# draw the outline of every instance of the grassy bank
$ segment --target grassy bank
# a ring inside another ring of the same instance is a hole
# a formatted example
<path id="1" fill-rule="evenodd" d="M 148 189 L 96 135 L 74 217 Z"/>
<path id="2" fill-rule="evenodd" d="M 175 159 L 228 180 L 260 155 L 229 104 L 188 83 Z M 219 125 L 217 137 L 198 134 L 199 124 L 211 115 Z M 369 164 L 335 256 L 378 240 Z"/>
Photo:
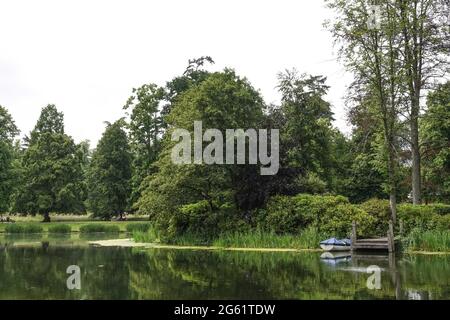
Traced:
<path id="1" fill-rule="evenodd" d="M 450 231 L 427 231 L 423 232 L 419 229 L 415 229 L 405 238 L 403 240 L 403 247 L 408 251 L 413 251 L 436 252 L 450 252 Z"/>
<path id="2" fill-rule="evenodd" d="M 172 245 L 187 246 L 196 246 L 200 245 L 227 248 L 271 248 L 294 249 L 314 249 L 318 247 L 318 243 L 326 237 L 318 233 L 312 228 L 306 230 L 298 235 L 278 235 L 272 232 L 267 232 L 259 230 L 255 230 L 246 232 L 242 232 L 224 233 L 214 239 L 206 240 L 197 235 L 191 234 L 184 234 L 173 238 L 169 241 L 162 241 L 154 229 L 150 228 L 147 232 L 133 232 L 133 238 L 136 242 L 153 243 L 164 243 Z"/>
<path id="3" fill-rule="evenodd" d="M 82 232 L 86 233 L 101 232 L 131 232 L 135 230 L 148 230 L 148 221 L 140 220 L 142 217 L 131 219 L 128 221 L 97 221 L 93 220 L 87 216 L 75 216 L 68 215 L 64 216 L 52 216 L 52 222 L 48 223 L 42 223 L 42 217 L 38 216 L 32 217 L 22 217 L 18 216 L 10 217 L 16 222 L 12 223 L 0 223 L 0 233 L 23 233 L 27 234 L 36 233 L 61 233 Z"/>
<path id="4" fill-rule="evenodd" d="M 197 235 L 191 234 L 185 234 L 177 236 L 167 241 L 162 240 L 154 229 L 152 228 L 145 232 L 137 231 L 133 232 L 133 238 L 136 242 L 147 243 L 158 243 L 170 245 L 187 246 L 209 246 L 223 248 L 268 248 L 291 249 L 315 249 L 319 248 L 319 242 L 329 237 L 325 234 L 319 233 L 313 228 L 306 229 L 297 235 L 288 234 L 280 235 L 271 232 L 256 230 L 245 232 L 224 233 L 214 239 L 206 240 Z M 450 231 L 429 231 L 423 232 L 415 230 L 401 240 L 402 250 L 409 252 L 418 251 L 427 252 L 450 252 Z"/>

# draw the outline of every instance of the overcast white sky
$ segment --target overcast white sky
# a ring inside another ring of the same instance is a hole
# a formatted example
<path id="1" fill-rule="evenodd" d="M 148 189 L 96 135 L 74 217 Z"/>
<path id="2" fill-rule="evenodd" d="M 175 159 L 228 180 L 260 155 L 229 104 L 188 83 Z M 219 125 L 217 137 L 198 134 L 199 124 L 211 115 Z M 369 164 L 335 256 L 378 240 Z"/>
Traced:
<path id="1" fill-rule="evenodd" d="M 330 35 L 321 25 L 329 13 L 322 0 L 150 0 L 103 1 L 19 0 L 0 0 L 0 104 L 8 108 L 24 135 L 33 128 L 42 107 L 50 103 L 55 104 L 65 115 L 66 132 L 78 142 L 88 138 L 94 146 L 104 130 L 104 121 L 113 121 L 124 115 L 122 108 L 133 87 L 152 82 L 160 85 L 183 72 L 189 59 L 206 55 L 212 56 L 216 64 L 211 70 L 233 67 L 241 76 L 245 76 L 260 90 L 267 102 L 276 102 L 280 99 L 275 89 L 277 72 L 296 67 L 300 73 L 325 74 L 331 87 L 328 99 L 333 105 L 336 120 L 335 125 L 345 132 L 350 131 L 345 121 L 343 97 L 350 78 L 336 60 Z"/>

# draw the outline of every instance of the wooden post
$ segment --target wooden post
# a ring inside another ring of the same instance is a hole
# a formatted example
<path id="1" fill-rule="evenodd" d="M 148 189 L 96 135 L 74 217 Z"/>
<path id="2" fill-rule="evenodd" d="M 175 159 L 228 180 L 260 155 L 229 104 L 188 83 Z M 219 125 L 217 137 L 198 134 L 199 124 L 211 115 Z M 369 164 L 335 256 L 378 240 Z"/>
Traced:
<path id="1" fill-rule="evenodd" d="M 391 219 L 389 222 L 389 227 L 387 236 L 388 240 L 388 248 L 389 252 L 393 252 L 395 251 L 394 238 L 393 224 Z"/>
<path id="2" fill-rule="evenodd" d="M 357 238 L 356 221 L 352 221 L 352 226 L 351 243 L 351 249 L 353 252 L 354 246 L 356 243 Z"/>

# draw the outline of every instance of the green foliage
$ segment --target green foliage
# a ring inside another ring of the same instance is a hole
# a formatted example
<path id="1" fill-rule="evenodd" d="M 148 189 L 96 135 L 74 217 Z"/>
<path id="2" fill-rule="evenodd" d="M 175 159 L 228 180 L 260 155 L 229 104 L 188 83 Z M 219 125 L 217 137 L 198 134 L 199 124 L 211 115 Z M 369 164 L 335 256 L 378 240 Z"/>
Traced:
<path id="1" fill-rule="evenodd" d="M 403 234 L 407 234 L 414 229 L 418 229 L 423 231 L 432 230 L 445 230 L 450 229 L 450 217 L 446 214 L 448 211 L 448 206 L 440 204 L 421 205 L 403 204 L 398 205 L 398 220 L 403 222 Z M 375 218 L 375 222 L 372 225 L 371 233 L 378 236 L 384 236 L 388 229 L 388 225 L 390 218 L 390 208 L 388 200 L 371 199 L 359 205 L 359 208 L 368 213 L 371 217 Z M 399 230 L 399 224 L 397 224 L 397 233 Z"/>
<path id="2" fill-rule="evenodd" d="M 166 134 L 160 158 L 155 165 L 156 173 L 148 177 L 144 182 L 142 195 L 138 203 L 139 213 L 144 214 L 149 214 L 156 227 L 170 235 L 181 233 L 190 228 L 191 223 L 195 224 L 196 232 L 216 233 L 217 225 L 221 215 L 222 206 L 232 202 L 235 197 L 243 196 L 238 191 L 238 186 L 232 184 L 241 181 L 238 165 L 174 165 L 171 160 L 171 151 L 175 143 L 170 140 L 173 129 L 169 129 Z M 246 80 L 239 77 L 231 70 L 209 74 L 200 84 L 191 87 L 176 98 L 170 113 L 165 119 L 172 128 L 183 128 L 192 133 L 194 121 L 202 120 L 204 128 L 216 128 L 224 132 L 229 128 L 257 128 L 263 116 L 263 102 L 259 94 Z M 215 230 L 208 230 L 200 224 L 197 229 L 197 223 L 203 218 Z M 188 206 L 180 213 L 182 206 L 194 204 L 195 208 L 195 215 Z M 209 214 L 205 211 L 208 206 Z"/>
<path id="3" fill-rule="evenodd" d="M 151 223 L 128 223 L 126 227 L 127 232 L 133 233 L 134 232 L 146 232 L 152 227 Z"/>
<path id="4" fill-rule="evenodd" d="M 40 116 L 29 138 L 27 136 L 24 141 L 29 145 L 36 143 L 43 133 L 58 134 L 64 134 L 64 117 L 63 113 L 58 111 L 55 105 L 50 104 L 43 108 L 41 112 Z"/>
<path id="5" fill-rule="evenodd" d="M 404 245 L 408 250 L 415 251 L 441 252 L 446 252 L 450 251 L 450 230 L 436 231 L 425 231 L 425 233 L 422 229 L 416 228 L 409 233 L 407 238 L 403 240 Z"/>
<path id="6" fill-rule="evenodd" d="M 86 190 L 84 186 L 82 169 L 80 160 L 77 156 L 77 148 L 71 137 L 64 134 L 63 115 L 57 112 L 56 108 L 51 105 L 43 109 L 37 124 L 31 135 L 28 148 L 25 152 L 22 160 L 23 172 L 23 183 L 18 190 L 12 212 L 29 213 L 33 214 L 38 213 L 44 215 L 45 221 L 49 221 L 49 212 L 70 213 L 85 213 L 84 202 Z"/>
<path id="7" fill-rule="evenodd" d="M 12 117 L 9 113 L 8 110 L 0 105 L 0 141 L 12 143 L 14 139 L 19 133 L 19 131 Z"/>
<path id="8" fill-rule="evenodd" d="M 11 223 L 13 224 L 8 224 L 5 228 L 5 232 L 8 233 L 21 233 L 30 234 L 36 233 L 40 233 L 44 232 L 42 226 L 35 224 L 21 224 Z"/>
<path id="9" fill-rule="evenodd" d="M 130 194 L 131 162 L 131 156 L 126 133 L 123 129 L 124 123 L 119 120 L 113 124 L 109 124 L 106 129 L 93 154 L 91 164 L 89 169 L 87 182 L 89 194 L 88 199 L 88 204 L 90 209 L 95 217 L 100 217 L 107 220 L 114 216 L 122 215 L 128 207 L 128 201 Z"/>
<path id="10" fill-rule="evenodd" d="M 178 214 L 173 218 L 173 223 L 170 229 L 172 237 L 181 234 L 190 234 L 196 236 L 204 241 L 207 241 L 221 233 L 230 230 L 240 230 L 247 225 L 241 220 L 240 220 L 232 206 L 228 204 L 219 205 L 213 204 L 212 205 L 207 201 L 203 200 L 196 203 L 188 204 L 181 207 Z"/>
<path id="11" fill-rule="evenodd" d="M 437 214 L 432 206 L 423 205 L 401 204 L 398 208 L 398 219 L 403 221 L 404 229 L 405 233 L 409 233 L 412 229 L 418 229 L 424 231 L 434 230 L 440 228 L 444 226 L 444 222 L 446 218 L 441 216 Z"/>
<path id="12" fill-rule="evenodd" d="M 170 81 L 166 85 L 166 92 L 165 99 L 168 103 L 164 105 L 161 113 L 163 117 L 163 124 L 165 128 L 167 125 L 164 120 L 167 115 L 169 115 L 177 99 L 185 92 L 207 79 L 210 73 L 203 68 L 205 64 L 215 64 L 212 58 L 208 56 L 202 56 L 202 57 L 189 60 L 188 66 L 182 75 L 176 77 Z"/>
<path id="13" fill-rule="evenodd" d="M 70 225 L 65 224 L 61 224 L 59 223 L 54 225 L 53 225 L 48 228 L 48 232 L 51 233 L 59 233 L 57 234 L 66 233 L 71 233 L 72 229 Z"/>
<path id="14" fill-rule="evenodd" d="M 93 224 L 89 224 L 83 225 L 79 228 L 80 233 L 120 233 L 120 228 L 118 227 L 120 226 L 104 224 L 97 223 Z"/>
<path id="15" fill-rule="evenodd" d="M 12 150 L 11 146 L 4 142 L 5 141 L 0 141 L 0 214 L 8 211 L 10 205 L 11 189 L 14 182 L 13 179 L 12 165 L 13 157 Z"/>
<path id="16" fill-rule="evenodd" d="M 222 234 L 212 242 L 212 245 L 217 247 L 234 248 L 278 248 L 301 249 L 316 249 L 321 241 L 325 238 L 325 235 L 318 233 L 315 228 L 307 228 L 299 234 L 294 235 L 286 234 L 280 235 L 273 232 L 264 231 L 260 229 L 244 232 L 231 232 Z"/>
<path id="17" fill-rule="evenodd" d="M 5 229 L 5 233 L 23 233 L 24 227 L 22 224 L 18 224 L 13 223 L 6 225 Z"/>
<path id="18" fill-rule="evenodd" d="M 133 95 L 128 99 L 124 109 L 128 111 L 130 119 L 128 125 L 131 149 L 133 153 L 132 172 L 132 177 L 131 181 L 132 191 L 129 205 L 133 206 L 140 196 L 141 192 L 141 186 L 143 179 L 152 173 L 151 165 L 157 158 L 160 151 L 160 142 L 163 128 L 162 117 L 159 111 L 159 106 L 165 94 L 164 90 L 154 84 L 147 84 L 133 90 Z"/>
<path id="19" fill-rule="evenodd" d="M 160 236 L 156 228 L 152 227 L 150 227 L 146 232 L 138 231 L 133 231 L 132 233 L 132 237 L 134 241 L 144 243 L 159 243 L 160 241 Z"/>
<path id="20" fill-rule="evenodd" d="M 42 133 L 39 138 L 27 150 L 23 160 L 25 185 L 21 188 L 20 193 L 17 197 L 14 212 L 38 213 L 46 215 L 50 212 L 69 213 L 83 213 L 85 210 L 83 202 L 85 195 L 85 190 L 83 182 L 83 176 L 80 162 L 76 157 L 76 147 L 72 139 L 64 134 L 54 133 Z"/>
<path id="21" fill-rule="evenodd" d="M 38 233 L 42 233 L 43 231 L 43 227 L 41 225 L 35 224 L 25 224 L 23 227 L 23 233 L 29 234 Z"/>
<path id="22" fill-rule="evenodd" d="M 450 215 L 446 214 L 448 215 L 442 216 L 438 217 L 440 218 L 435 218 L 437 221 L 437 230 L 450 230 Z"/>
<path id="23" fill-rule="evenodd" d="M 347 198 L 340 196 L 317 196 L 301 194 L 293 197 L 277 196 L 271 199 L 267 205 L 266 216 L 264 220 L 264 226 L 269 229 L 279 234 L 284 233 L 299 233 L 308 226 L 312 226 L 330 236 L 342 237 L 350 235 L 352 220 L 358 223 L 358 232 L 365 235 L 372 233 L 372 229 L 375 219 L 369 215 L 364 211 L 349 203 Z"/>
<path id="24" fill-rule="evenodd" d="M 450 202 L 450 105 L 450 81 L 441 85 L 433 92 L 429 94 L 427 102 L 428 108 L 420 124 L 421 141 L 422 145 L 424 181 L 423 180 L 424 190 L 424 196 L 427 201 L 437 201 Z"/>
<path id="25" fill-rule="evenodd" d="M 450 205 L 446 204 L 438 203 L 431 203 L 433 204 L 428 204 L 428 206 L 432 207 L 434 212 L 439 215 L 450 215 Z"/>
<path id="26" fill-rule="evenodd" d="M 359 205 L 358 207 L 369 214 L 375 220 L 372 226 L 371 233 L 378 236 L 385 236 L 389 227 L 389 222 L 391 218 L 391 214 L 389 200 L 371 199 Z"/>
<path id="27" fill-rule="evenodd" d="M 329 181 L 330 177 L 326 175 L 327 170 L 331 164 L 331 151 L 330 144 L 332 133 L 331 125 L 332 115 L 330 104 L 323 99 L 329 88 L 325 83 L 327 78 L 320 76 L 299 76 L 295 70 L 279 74 L 279 89 L 282 95 L 282 103 L 281 108 L 286 120 L 285 124 L 281 129 L 281 144 L 287 151 L 286 165 L 290 167 L 299 168 L 316 174 L 325 181 Z"/>
<path id="28" fill-rule="evenodd" d="M 0 214 L 8 211 L 10 207 L 11 197 L 15 189 L 18 184 L 17 177 L 14 171 L 14 157 L 15 155 L 13 145 L 14 138 L 19 132 L 8 110 L 0 105 Z"/>

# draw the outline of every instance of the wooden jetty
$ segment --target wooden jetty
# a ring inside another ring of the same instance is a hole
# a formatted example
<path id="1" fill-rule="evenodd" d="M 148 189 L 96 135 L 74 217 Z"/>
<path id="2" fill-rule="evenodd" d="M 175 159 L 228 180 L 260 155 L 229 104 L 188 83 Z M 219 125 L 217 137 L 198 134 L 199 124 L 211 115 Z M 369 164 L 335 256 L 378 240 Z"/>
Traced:
<path id="1" fill-rule="evenodd" d="M 389 228 L 387 232 L 387 237 L 380 238 L 364 239 L 357 239 L 357 224 L 353 220 L 352 225 L 351 250 L 354 251 L 361 250 L 359 251 L 368 250 L 381 250 L 391 252 L 395 252 L 394 230 L 392 221 L 389 222 Z"/>

